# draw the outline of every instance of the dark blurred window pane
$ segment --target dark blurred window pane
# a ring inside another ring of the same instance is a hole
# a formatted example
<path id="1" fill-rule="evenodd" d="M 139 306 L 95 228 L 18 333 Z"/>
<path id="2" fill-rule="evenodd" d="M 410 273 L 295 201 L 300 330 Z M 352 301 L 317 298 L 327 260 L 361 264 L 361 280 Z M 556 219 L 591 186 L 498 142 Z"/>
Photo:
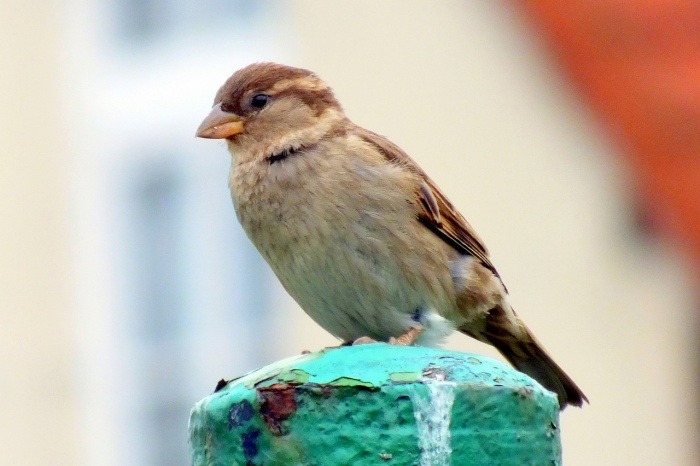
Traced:
<path id="1" fill-rule="evenodd" d="M 173 36 L 200 31 L 204 32 L 223 24 L 239 23 L 243 21 L 253 21 L 255 17 L 265 6 L 253 0 L 203 0 L 195 2 L 189 1 L 135 0 L 122 0 L 112 4 L 117 26 L 116 34 L 121 40 L 140 45 L 144 45 L 163 37 Z"/>

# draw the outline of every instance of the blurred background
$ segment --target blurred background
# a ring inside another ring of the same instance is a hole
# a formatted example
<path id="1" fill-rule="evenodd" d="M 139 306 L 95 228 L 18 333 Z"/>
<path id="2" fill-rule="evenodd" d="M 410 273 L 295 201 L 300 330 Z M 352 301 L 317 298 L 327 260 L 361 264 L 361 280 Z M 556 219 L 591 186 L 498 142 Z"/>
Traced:
<path id="1" fill-rule="evenodd" d="M 3 1 L 0 21 L 0 429 L 2 465 L 189 465 L 187 434 L 188 410 L 223 378 L 230 378 L 283 357 L 337 343 L 308 318 L 285 293 L 237 226 L 227 187 L 228 154 L 222 143 L 192 137 L 219 86 L 233 71 L 254 61 L 277 61 L 314 70 L 334 88 L 348 115 L 357 123 L 389 137 L 415 158 L 447 193 L 488 244 L 519 313 L 592 401 L 590 405 L 561 414 L 565 465 L 698 465 L 698 318 L 700 307 L 700 8 L 695 1 L 441 1 L 289 1 L 215 0 Z M 446 346 L 500 357 L 491 348 L 455 335 Z"/>

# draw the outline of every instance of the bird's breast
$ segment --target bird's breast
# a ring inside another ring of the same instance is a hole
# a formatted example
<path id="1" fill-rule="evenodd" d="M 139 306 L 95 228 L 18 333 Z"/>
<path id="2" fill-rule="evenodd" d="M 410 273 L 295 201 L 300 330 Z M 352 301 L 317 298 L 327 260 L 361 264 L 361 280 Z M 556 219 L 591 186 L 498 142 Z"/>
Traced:
<path id="1" fill-rule="evenodd" d="M 433 234 L 427 233 L 416 219 L 409 200 L 410 191 L 401 188 L 406 178 L 401 167 L 336 152 L 328 148 L 315 152 L 298 154 L 272 164 L 265 162 L 232 168 L 230 183 L 237 215 L 245 231 L 287 290 L 310 316 L 332 333 L 344 339 L 350 339 L 365 335 L 380 338 L 395 336 L 406 330 L 411 314 L 420 308 L 449 308 L 452 304 L 452 287 L 446 250 Z"/>

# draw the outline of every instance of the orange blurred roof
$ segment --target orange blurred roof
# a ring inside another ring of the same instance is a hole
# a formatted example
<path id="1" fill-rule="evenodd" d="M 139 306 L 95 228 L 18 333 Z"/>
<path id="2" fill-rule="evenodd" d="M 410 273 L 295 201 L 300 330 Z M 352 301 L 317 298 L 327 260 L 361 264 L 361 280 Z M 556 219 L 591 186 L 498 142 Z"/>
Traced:
<path id="1" fill-rule="evenodd" d="M 569 76 L 610 130 L 613 137 L 619 144 L 633 172 L 637 190 L 658 231 L 677 238 L 700 272 L 700 2 L 692 0 L 525 0 L 521 5 L 548 41 Z"/>

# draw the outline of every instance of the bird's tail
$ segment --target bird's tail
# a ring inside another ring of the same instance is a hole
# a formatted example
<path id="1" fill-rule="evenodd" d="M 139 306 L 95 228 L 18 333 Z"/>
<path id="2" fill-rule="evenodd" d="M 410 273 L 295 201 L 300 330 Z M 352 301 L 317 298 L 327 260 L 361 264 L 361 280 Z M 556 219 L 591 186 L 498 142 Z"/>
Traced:
<path id="1" fill-rule="evenodd" d="M 480 337 L 484 338 L 500 352 L 515 368 L 537 380 L 541 385 L 558 395 L 560 410 L 568 405 L 582 406 L 583 402 L 589 400 L 574 382 L 549 355 L 527 327 L 522 322 L 512 310 L 505 312 L 500 306 L 490 311 L 486 326 Z"/>

